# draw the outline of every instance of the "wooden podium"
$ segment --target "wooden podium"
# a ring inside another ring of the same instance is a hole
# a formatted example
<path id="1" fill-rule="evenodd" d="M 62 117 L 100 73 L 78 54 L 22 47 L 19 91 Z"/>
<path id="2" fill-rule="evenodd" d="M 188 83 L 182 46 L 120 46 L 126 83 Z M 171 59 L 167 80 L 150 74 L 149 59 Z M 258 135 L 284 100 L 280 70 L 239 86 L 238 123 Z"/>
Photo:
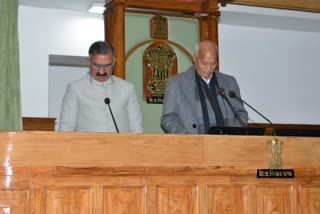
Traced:
<path id="1" fill-rule="evenodd" d="M 270 156 L 267 142 L 272 136 L 226 136 L 204 135 L 142 134 L 90 133 L 35 132 L 31 131 L 10 132 L 1 131 L 0 136 L 0 159 L 2 163 L 1 174 L 0 213 L 47 214 L 55 213 L 82 214 L 122 213 L 135 214 L 165 214 L 179 213 L 188 214 L 231 213 L 235 214 L 282 213 L 319 213 L 320 207 L 320 138 L 304 137 L 277 137 L 283 142 L 281 154 L 284 169 L 295 169 L 295 178 L 256 178 L 256 169 L 267 169 Z"/>

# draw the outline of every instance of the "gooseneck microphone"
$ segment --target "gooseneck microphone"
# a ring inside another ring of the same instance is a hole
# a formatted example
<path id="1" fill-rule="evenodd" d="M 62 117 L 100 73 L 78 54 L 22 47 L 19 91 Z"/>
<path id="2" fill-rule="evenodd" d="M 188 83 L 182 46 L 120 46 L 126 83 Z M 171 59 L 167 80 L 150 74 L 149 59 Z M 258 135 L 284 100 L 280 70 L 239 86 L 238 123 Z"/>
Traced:
<path id="1" fill-rule="evenodd" d="M 253 110 L 267 121 L 272 125 L 272 122 L 263 115 L 250 105 L 239 97 L 238 97 L 234 91 L 230 91 L 229 93 L 229 97 L 237 99 L 238 101 L 245 104 Z"/>
<path id="2" fill-rule="evenodd" d="M 118 134 L 119 132 L 117 125 L 117 124 L 114 118 L 113 113 L 110 106 L 110 98 L 106 97 L 104 100 L 105 104 L 108 105 L 110 111 L 113 121 L 114 124 L 117 131 Z"/>
<path id="3" fill-rule="evenodd" d="M 234 98 L 240 102 L 240 103 L 244 103 L 245 104 L 258 114 L 262 117 L 267 121 L 268 121 L 270 125 L 273 125 L 272 122 L 263 115 L 250 105 L 238 96 L 236 94 L 234 91 L 229 91 L 229 97 Z M 273 133 L 274 137 L 276 135 L 275 130 L 275 128 Z"/>
<path id="4" fill-rule="evenodd" d="M 224 88 L 221 88 L 221 86 L 218 90 L 218 94 L 223 98 L 225 99 L 228 104 L 235 116 L 241 125 L 242 127 L 246 128 L 246 131 L 245 129 L 247 136 L 248 134 L 246 126 L 242 120 L 239 115 L 235 110 L 228 98 L 226 97 Z"/>

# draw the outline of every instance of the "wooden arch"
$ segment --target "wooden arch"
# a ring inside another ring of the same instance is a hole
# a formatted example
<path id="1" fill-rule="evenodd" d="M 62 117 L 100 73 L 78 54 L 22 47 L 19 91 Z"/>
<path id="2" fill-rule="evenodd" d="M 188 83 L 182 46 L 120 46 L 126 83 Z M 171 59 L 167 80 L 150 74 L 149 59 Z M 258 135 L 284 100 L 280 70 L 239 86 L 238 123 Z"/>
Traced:
<path id="1" fill-rule="evenodd" d="M 165 43 L 170 44 L 178 48 L 186 54 L 191 61 L 192 61 L 192 54 L 186 49 L 182 46 L 175 42 L 168 40 L 162 40 L 156 39 L 158 40 L 147 40 L 139 43 L 129 50 L 129 51 L 125 58 L 125 61 L 127 61 L 127 60 L 137 49 L 146 44 L 157 42 L 161 42 Z"/>
<path id="2" fill-rule="evenodd" d="M 159 15 L 186 16 L 198 19 L 199 23 L 199 36 L 200 40 L 210 40 L 218 44 L 218 18 L 221 14 L 218 10 L 218 0 L 106 0 L 106 10 L 104 15 L 105 17 L 105 40 L 111 42 L 117 51 L 117 64 L 114 71 L 114 74 L 119 77 L 125 79 L 125 63 L 126 59 L 125 52 L 125 12 L 129 10 L 134 11 L 135 10 L 140 13 L 148 13 L 152 12 Z"/>

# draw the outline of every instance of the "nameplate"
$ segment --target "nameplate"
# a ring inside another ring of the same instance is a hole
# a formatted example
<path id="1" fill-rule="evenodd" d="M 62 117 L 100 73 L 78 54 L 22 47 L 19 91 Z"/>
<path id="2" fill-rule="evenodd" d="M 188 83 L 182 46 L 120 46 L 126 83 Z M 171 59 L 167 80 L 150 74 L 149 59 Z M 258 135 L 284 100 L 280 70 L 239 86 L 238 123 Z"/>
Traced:
<path id="1" fill-rule="evenodd" d="M 257 169 L 257 178 L 294 178 L 294 170 L 292 169 Z"/>

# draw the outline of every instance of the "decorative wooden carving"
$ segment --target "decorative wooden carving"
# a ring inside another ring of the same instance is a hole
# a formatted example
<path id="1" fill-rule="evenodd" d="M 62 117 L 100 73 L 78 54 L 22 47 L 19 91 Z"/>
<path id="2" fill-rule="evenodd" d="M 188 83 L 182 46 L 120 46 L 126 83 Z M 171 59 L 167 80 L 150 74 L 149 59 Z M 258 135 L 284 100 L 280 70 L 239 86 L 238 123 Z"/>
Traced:
<path id="1" fill-rule="evenodd" d="M 218 0 L 142 0 L 106 0 L 106 5 L 107 9 L 105 13 L 105 39 L 113 44 L 117 52 L 117 62 L 115 68 L 114 74 L 119 77 L 125 79 L 125 35 L 124 27 L 125 23 L 125 18 L 124 18 L 126 10 L 132 10 L 132 7 L 141 13 L 150 13 L 150 10 L 155 10 L 157 14 L 164 16 L 167 14 L 173 15 L 173 11 L 178 16 L 187 14 L 189 18 L 193 18 L 199 20 L 199 28 L 200 40 L 207 39 L 216 42 L 218 41 L 217 21 L 220 14 L 218 10 Z"/>
<path id="2" fill-rule="evenodd" d="M 143 55 L 144 79 L 144 99 L 149 103 L 162 103 L 163 100 L 165 87 L 167 79 L 172 75 L 177 74 L 177 59 L 175 51 L 167 44 L 161 42 L 157 42 L 152 44 L 145 50 Z"/>
<path id="3" fill-rule="evenodd" d="M 153 39 L 168 39 L 168 25 L 167 18 L 166 18 L 162 16 L 158 15 L 153 17 L 152 18 L 150 21 L 150 37 Z"/>

